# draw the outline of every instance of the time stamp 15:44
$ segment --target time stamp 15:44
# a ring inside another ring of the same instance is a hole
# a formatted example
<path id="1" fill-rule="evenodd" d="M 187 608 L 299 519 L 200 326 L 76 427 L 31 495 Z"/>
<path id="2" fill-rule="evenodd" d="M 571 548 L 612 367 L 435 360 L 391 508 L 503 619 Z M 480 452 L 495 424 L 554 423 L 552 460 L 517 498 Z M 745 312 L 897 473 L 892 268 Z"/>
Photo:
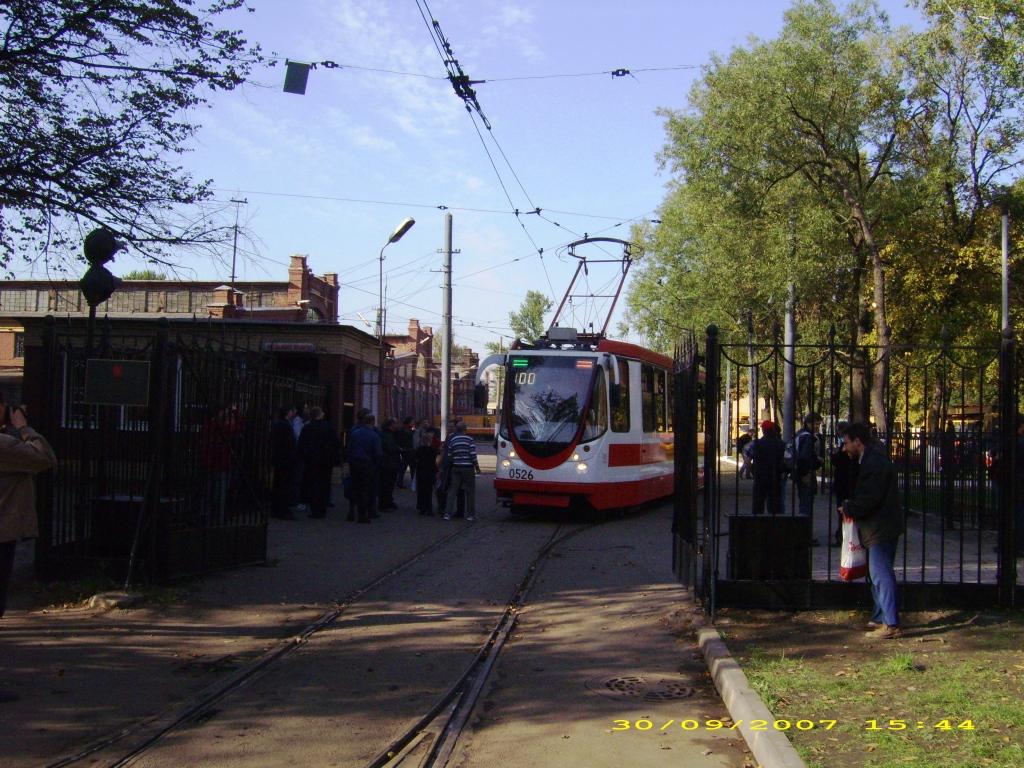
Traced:
<path id="1" fill-rule="evenodd" d="M 745 720 L 736 721 L 716 719 L 698 720 L 694 719 L 670 720 L 662 723 L 646 718 L 635 719 L 619 719 L 613 721 L 612 732 L 634 731 L 647 732 L 665 732 L 671 730 L 696 731 L 735 730 L 744 728 Z M 972 719 L 963 720 L 943 719 L 936 721 L 893 719 L 885 720 L 869 719 L 861 722 L 863 731 L 889 731 L 926 730 L 951 732 L 976 730 Z M 786 719 L 764 720 L 755 719 L 746 722 L 746 728 L 752 731 L 784 731 L 832 730 L 840 723 L 836 719 L 802 719 L 794 720 Z"/>

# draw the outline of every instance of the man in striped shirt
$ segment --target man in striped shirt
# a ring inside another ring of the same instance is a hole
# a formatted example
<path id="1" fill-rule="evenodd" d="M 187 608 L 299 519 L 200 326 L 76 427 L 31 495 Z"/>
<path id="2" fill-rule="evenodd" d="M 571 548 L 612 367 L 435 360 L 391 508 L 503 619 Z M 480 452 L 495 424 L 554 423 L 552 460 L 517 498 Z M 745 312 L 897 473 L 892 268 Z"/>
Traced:
<path id="1" fill-rule="evenodd" d="M 465 490 L 466 502 L 466 521 L 475 521 L 475 473 L 480 472 L 474 439 L 466 434 L 466 424 L 460 421 L 456 424 L 455 433 L 449 438 L 446 448 L 446 458 L 450 466 L 444 520 L 450 520 L 455 510 L 460 490 Z"/>

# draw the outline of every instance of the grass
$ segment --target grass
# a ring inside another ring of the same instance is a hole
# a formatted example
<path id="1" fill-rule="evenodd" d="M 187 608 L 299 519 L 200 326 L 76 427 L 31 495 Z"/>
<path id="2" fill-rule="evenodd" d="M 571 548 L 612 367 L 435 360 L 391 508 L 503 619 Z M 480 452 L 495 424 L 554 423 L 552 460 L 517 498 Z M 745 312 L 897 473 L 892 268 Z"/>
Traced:
<path id="1" fill-rule="evenodd" d="M 921 649 L 842 646 L 831 652 L 802 658 L 792 647 L 784 650 L 750 646 L 740 662 L 754 688 L 777 719 L 837 720 L 835 728 L 786 732 L 810 768 L 868 767 L 951 768 L 975 767 L 1018 768 L 1024 764 L 1024 657 L 1021 621 L 1017 619 L 1009 629 L 989 627 L 981 645 L 960 650 L 921 645 Z"/>

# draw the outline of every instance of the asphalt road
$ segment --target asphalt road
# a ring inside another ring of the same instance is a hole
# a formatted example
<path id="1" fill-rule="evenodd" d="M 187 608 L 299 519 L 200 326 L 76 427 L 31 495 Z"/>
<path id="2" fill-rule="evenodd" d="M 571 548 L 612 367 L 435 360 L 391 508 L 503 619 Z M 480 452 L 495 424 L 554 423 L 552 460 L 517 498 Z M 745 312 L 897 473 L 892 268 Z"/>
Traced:
<path id="1" fill-rule="evenodd" d="M 198 720 L 177 729 L 131 763 L 138 766 L 362 766 L 426 711 L 463 671 L 492 628 L 535 555 L 556 529 L 572 530 L 579 521 L 542 516 L 515 519 L 495 504 L 490 474 L 478 477 L 478 523 L 416 516 L 410 491 L 398 491 L 399 509 L 364 527 L 345 522 L 338 507 L 323 521 L 273 521 L 271 532 L 273 568 L 244 569 L 208 579 L 178 604 L 84 617 L 56 612 L 15 615 L 0 643 L 13 670 L 19 717 L 3 736 L 3 765 L 40 765 L 107 733 L 187 702 L 195 693 L 311 621 L 336 599 L 454 531 L 464 530 L 349 607 L 336 622 L 222 699 Z M 735 731 L 705 729 L 704 722 L 727 716 L 705 673 L 689 625 L 694 613 L 685 592 L 675 584 L 670 568 L 670 512 L 668 504 L 605 520 L 562 543 L 542 567 L 518 623 L 452 760 L 459 766 L 626 765 L 744 766 L 744 745 Z M 120 745 L 96 755 L 81 764 L 110 765 Z M 35 683 L 60 665 L 60 688 Z M 616 729 L 646 718 L 657 724 L 649 731 Z M 683 720 L 702 724 L 697 730 L 683 730 Z"/>

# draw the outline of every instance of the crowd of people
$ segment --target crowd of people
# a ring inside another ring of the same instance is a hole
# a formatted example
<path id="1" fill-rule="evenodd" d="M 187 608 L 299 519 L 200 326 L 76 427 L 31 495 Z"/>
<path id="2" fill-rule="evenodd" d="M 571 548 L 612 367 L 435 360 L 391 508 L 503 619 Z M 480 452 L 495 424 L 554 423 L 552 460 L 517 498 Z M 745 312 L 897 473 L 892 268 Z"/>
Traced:
<path id="1" fill-rule="evenodd" d="M 378 427 L 375 416 L 369 409 L 361 409 L 344 441 L 325 419 L 321 408 L 279 407 L 271 428 L 271 460 L 273 469 L 272 516 L 290 520 L 306 508 L 310 518 L 325 518 L 331 503 L 330 488 L 335 467 L 341 467 L 344 496 L 348 503 L 347 520 L 367 524 L 384 513 L 396 510 L 395 489 L 414 489 L 418 514 L 432 517 L 435 506 L 447 521 L 462 513 L 469 522 L 475 520 L 475 474 L 480 471 L 473 439 L 466 432 L 466 424 L 458 419 L 447 441 L 441 442 L 440 432 L 427 418 L 418 422 L 410 415 L 400 421 L 388 417 Z"/>

